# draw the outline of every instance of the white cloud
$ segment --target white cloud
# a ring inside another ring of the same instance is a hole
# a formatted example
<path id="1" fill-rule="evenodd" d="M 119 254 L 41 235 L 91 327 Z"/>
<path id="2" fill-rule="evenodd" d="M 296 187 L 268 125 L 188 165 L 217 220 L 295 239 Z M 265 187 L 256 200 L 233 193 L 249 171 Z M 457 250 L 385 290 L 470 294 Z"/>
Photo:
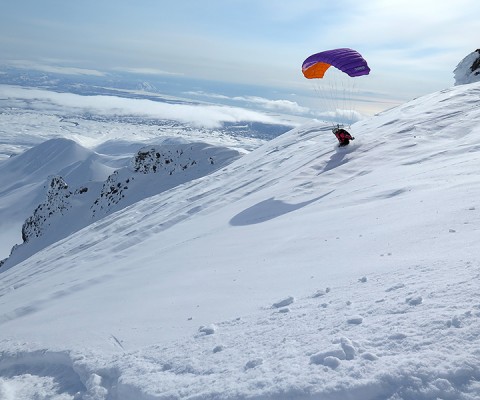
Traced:
<path id="1" fill-rule="evenodd" d="M 344 121 L 348 124 L 352 124 L 365 118 L 361 113 L 355 110 L 347 110 L 337 109 L 332 111 L 319 112 L 315 114 L 321 119 L 328 121 L 333 121 L 335 122 L 340 121 Z"/>
<path id="2" fill-rule="evenodd" d="M 478 14 L 480 7 L 478 2 L 471 0 L 461 0 L 457 2 L 440 2 L 436 0 L 424 0 L 420 1 L 406 0 L 375 0 L 355 6 L 355 13 L 345 12 L 341 21 L 341 31 L 334 29 L 321 30 L 325 43 L 337 43 L 342 40 L 347 43 L 351 43 L 366 51 L 370 62 L 383 68 L 384 72 L 392 71 L 399 72 L 405 67 L 422 71 L 427 69 L 444 68 L 450 72 L 455 66 L 458 56 L 452 53 L 459 51 L 472 51 L 477 38 L 472 34 L 478 25 Z"/>
<path id="3" fill-rule="evenodd" d="M 311 112 L 308 108 L 298 105 L 298 103 L 287 100 L 272 100 L 260 97 L 254 96 L 247 96 L 243 97 L 235 97 L 232 99 L 246 102 L 251 103 L 262 106 L 266 109 L 280 111 L 298 113 L 304 114 Z"/>
<path id="4" fill-rule="evenodd" d="M 213 93 L 206 92 L 202 91 L 188 91 L 183 93 L 187 95 L 200 96 L 207 97 L 216 99 L 229 100 L 233 98 L 224 95 Z"/>
<path id="5" fill-rule="evenodd" d="M 113 69 L 114 70 L 118 71 L 131 73 L 135 74 L 154 75 L 183 75 L 183 73 L 179 73 L 166 71 L 154 68 L 144 67 L 137 67 L 139 68 L 134 67 L 128 68 L 130 67 L 118 67 Z"/>
<path id="6" fill-rule="evenodd" d="M 67 75 L 79 75 L 100 76 L 104 76 L 104 73 L 96 70 L 90 69 L 71 67 L 58 66 L 45 64 L 41 64 L 23 60 L 12 60 L 7 63 L 17 68 L 33 70 L 50 73 L 53 73 Z"/>
<path id="7" fill-rule="evenodd" d="M 145 99 L 132 99 L 109 96 L 84 96 L 67 93 L 59 93 L 36 89 L 30 89 L 5 85 L 0 85 L 0 96 L 11 101 L 30 101 L 29 106 L 41 110 L 68 112 L 89 112 L 99 115 L 141 116 L 152 118 L 175 120 L 200 127 L 215 128 L 221 127 L 223 123 L 247 121 L 269 123 L 289 123 L 281 119 L 259 112 L 236 107 L 213 105 L 174 104 L 153 101 Z"/>
<path id="8" fill-rule="evenodd" d="M 240 96 L 230 97 L 220 94 L 204 92 L 205 91 L 192 91 L 184 93 L 190 95 L 208 97 L 208 98 L 224 100 L 229 100 L 251 104 L 262 107 L 264 109 L 271 111 L 278 111 L 299 114 L 308 114 L 312 111 L 309 108 L 301 106 L 296 102 L 282 99 L 276 100 L 269 99 L 257 96 Z"/>

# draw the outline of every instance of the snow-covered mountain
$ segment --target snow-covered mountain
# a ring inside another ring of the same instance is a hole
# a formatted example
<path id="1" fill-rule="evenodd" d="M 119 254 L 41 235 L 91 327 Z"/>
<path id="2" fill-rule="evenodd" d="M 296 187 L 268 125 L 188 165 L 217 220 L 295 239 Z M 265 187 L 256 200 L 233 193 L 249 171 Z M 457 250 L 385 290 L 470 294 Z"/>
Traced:
<path id="1" fill-rule="evenodd" d="M 64 166 L 57 175 L 49 177 L 45 188 L 45 197 L 26 220 L 22 228 L 22 244 L 14 246 L 9 257 L 0 262 L 0 272 L 26 259 L 36 252 L 61 239 L 110 214 L 146 198 L 206 175 L 228 164 L 240 156 L 238 151 L 223 147 L 213 146 L 203 143 L 180 143 L 146 147 L 139 150 L 131 161 L 131 165 L 114 171 L 97 162 L 100 156 L 67 139 L 52 139 L 18 156 L 4 162 L 0 167 L 4 172 L 5 181 L 17 186 L 26 184 L 19 179 L 15 179 L 14 175 L 25 176 L 32 182 L 52 172 L 54 167 Z M 99 181 L 108 171 L 112 173 L 103 182 Z M 86 180 L 80 185 L 80 177 Z"/>
<path id="2" fill-rule="evenodd" d="M 126 162 L 119 157 L 115 159 L 106 155 L 102 155 L 85 148 L 68 139 L 58 138 L 43 142 L 27 150 L 23 153 L 0 162 L 0 196 L 2 205 L 0 209 L 0 218 L 3 228 L 0 233 L 0 238 L 5 250 L 22 241 L 21 228 L 23 223 L 35 209 L 45 199 L 48 183 L 47 178 L 52 175 L 59 175 L 73 187 L 77 187 L 84 183 L 91 182 L 103 182 L 120 165 Z M 15 232 L 14 236 L 9 232 Z"/>
<path id="3" fill-rule="evenodd" d="M 476 82 L 480 81 L 480 49 L 478 49 L 466 56 L 457 66 L 454 71 L 455 85 L 467 84 Z"/>
<path id="4" fill-rule="evenodd" d="M 412 101 L 351 126 L 356 140 L 345 149 L 336 148 L 330 129 L 316 121 L 289 131 L 209 174 L 145 198 L 104 217 L 0 273 L 0 399 L 106 400 L 181 399 L 309 399 L 422 400 L 450 399 L 471 400 L 480 398 L 480 293 L 480 253 L 477 246 L 480 230 L 480 113 L 480 82 L 450 88 Z M 151 179 L 155 174 L 143 174 L 143 163 L 134 164 L 116 177 L 112 185 L 101 186 L 104 191 L 129 177 Z M 135 160 L 157 160 L 156 151 L 147 147 Z M 55 192 L 70 191 L 60 179 L 54 180 Z M 148 162 L 147 173 L 160 164 Z"/>

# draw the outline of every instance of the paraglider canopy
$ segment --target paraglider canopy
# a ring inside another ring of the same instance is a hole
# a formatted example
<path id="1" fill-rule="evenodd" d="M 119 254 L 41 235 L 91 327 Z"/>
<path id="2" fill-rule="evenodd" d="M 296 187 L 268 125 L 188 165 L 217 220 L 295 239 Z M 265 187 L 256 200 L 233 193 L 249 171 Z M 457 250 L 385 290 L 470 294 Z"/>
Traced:
<path id="1" fill-rule="evenodd" d="M 307 79 L 319 78 L 323 78 L 325 73 L 330 66 L 334 66 L 341 71 L 352 77 L 360 76 L 369 74 L 370 70 L 366 61 L 357 51 L 349 48 L 339 48 L 314 54 L 308 57 L 302 64 L 302 72 Z"/>
<path id="2" fill-rule="evenodd" d="M 326 121 L 330 121 L 335 124 L 346 124 L 349 126 L 362 118 L 361 113 L 357 111 L 358 102 L 361 98 L 358 85 L 363 80 L 358 77 L 369 75 L 370 69 L 366 61 L 359 52 L 350 48 L 338 48 L 336 49 L 328 50 L 313 54 L 306 58 L 302 65 L 302 72 L 304 77 L 308 79 L 318 96 L 319 100 L 323 102 L 317 115 L 323 117 Z"/>

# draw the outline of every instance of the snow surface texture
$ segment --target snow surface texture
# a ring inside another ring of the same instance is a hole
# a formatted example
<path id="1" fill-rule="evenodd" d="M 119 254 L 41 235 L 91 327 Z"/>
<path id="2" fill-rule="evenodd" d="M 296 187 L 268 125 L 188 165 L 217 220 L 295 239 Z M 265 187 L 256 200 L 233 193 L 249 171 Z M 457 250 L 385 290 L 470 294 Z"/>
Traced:
<path id="1" fill-rule="evenodd" d="M 480 255 L 477 247 L 480 230 L 480 144 L 479 83 L 450 88 L 413 101 L 351 126 L 357 140 L 347 148 L 336 148 L 333 135 L 318 122 L 297 128 L 267 143 L 214 173 L 140 200 L 55 243 L 0 274 L 0 399 L 108 400 L 177 399 L 410 399 L 480 399 Z"/>
<path id="2" fill-rule="evenodd" d="M 455 85 L 459 85 L 472 83 L 480 81 L 480 49 L 476 50 L 464 58 L 457 66 L 454 71 Z"/>

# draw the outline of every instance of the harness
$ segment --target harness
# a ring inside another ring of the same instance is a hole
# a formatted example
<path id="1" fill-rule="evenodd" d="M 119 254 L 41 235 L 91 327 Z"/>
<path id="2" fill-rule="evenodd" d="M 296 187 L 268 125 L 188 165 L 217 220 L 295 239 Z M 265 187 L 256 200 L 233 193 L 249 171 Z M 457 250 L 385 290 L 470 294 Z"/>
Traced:
<path id="1" fill-rule="evenodd" d="M 335 136 L 336 136 L 339 142 L 344 142 L 349 140 L 353 138 L 352 137 L 348 132 L 343 129 L 340 129 L 335 132 Z"/>

